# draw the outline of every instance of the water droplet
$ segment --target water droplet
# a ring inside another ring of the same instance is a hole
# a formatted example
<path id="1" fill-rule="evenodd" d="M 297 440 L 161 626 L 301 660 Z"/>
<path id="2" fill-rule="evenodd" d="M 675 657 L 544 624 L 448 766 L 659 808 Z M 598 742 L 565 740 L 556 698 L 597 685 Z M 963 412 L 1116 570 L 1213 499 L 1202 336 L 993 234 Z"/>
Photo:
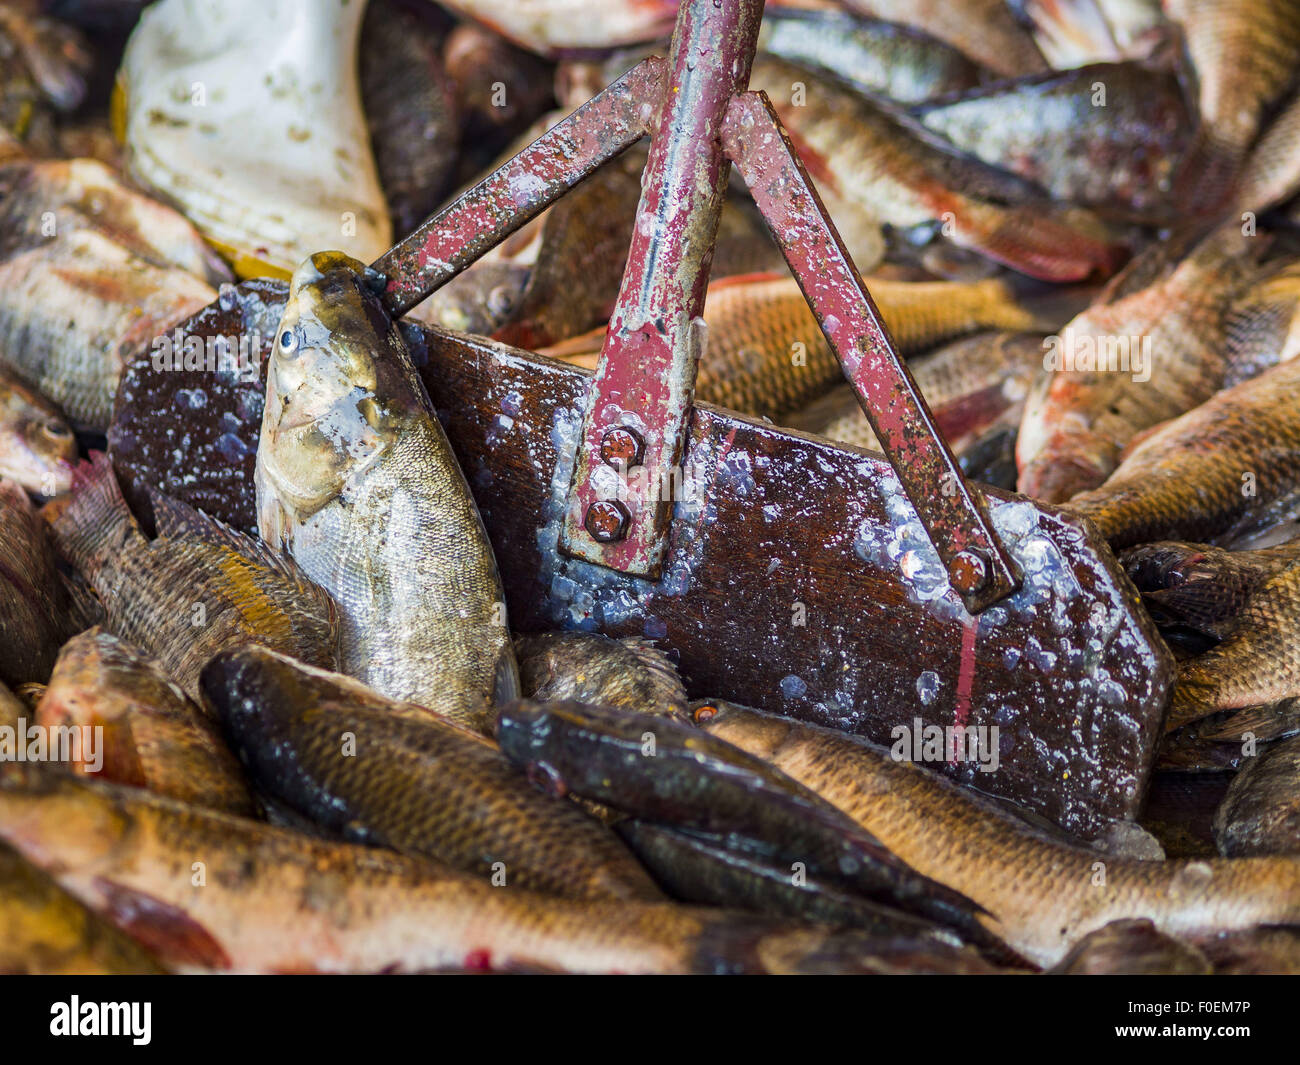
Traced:
<path id="1" fill-rule="evenodd" d="M 795 699 L 803 697 L 807 691 L 807 685 L 801 678 L 796 675 L 788 675 L 780 681 L 780 687 L 783 694 L 786 698 Z"/>

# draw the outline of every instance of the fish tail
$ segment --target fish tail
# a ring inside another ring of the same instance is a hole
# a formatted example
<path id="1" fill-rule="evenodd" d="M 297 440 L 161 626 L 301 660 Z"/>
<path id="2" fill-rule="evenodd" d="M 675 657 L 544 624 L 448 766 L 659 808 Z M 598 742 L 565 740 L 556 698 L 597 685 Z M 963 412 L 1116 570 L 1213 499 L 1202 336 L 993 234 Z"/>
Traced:
<path id="1" fill-rule="evenodd" d="M 46 504 L 42 511 L 60 553 L 94 584 L 105 563 L 115 560 L 126 543 L 142 535 L 121 494 L 110 459 L 103 452 L 91 451 L 89 460 L 81 462 L 74 471 L 72 491 Z"/>

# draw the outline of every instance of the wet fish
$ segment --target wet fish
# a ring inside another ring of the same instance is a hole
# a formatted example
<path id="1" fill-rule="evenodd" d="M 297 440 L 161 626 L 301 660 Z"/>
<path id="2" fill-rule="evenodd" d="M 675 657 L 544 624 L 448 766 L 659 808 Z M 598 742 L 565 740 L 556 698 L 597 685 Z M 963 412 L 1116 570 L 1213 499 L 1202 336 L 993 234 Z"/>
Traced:
<path id="1" fill-rule="evenodd" d="M 185 971 L 294 972 L 415 972 L 440 969 L 650 973 L 790 971 L 808 965 L 846 969 L 870 959 L 870 937 L 720 911 L 674 905 L 558 899 L 526 892 L 503 891 L 424 861 L 381 849 L 330 841 L 67 774 L 25 774 L 22 783 L 0 785 L 0 838 L 53 875 L 63 888 L 131 934 L 170 967 Z M 201 855 L 206 880 L 196 885 L 192 866 Z"/>
<path id="2" fill-rule="evenodd" d="M 203 671 L 204 696 L 220 716 L 260 788 L 275 800 L 350 841 L 389 847 L 413 856 L 429 858 L 479 878 L 488 884 L 575 898 L 655 901 L 663 897 L 642 867 L 611 831 L 570 802 L 540 794 L 487 739 L 406 704 L 396 704 L 346 678 L 308 669 L 259 647 L 221 654 Z"/>
<path id="3" fill-rule="evenodd" d="M 15 482 L 33 494 L 51 496 L 67 491 L 71 485 L 72 468 L 77 458 L 77 443 L 71 428 L 56 408 L 10 373 L 0 367 L 0 477 Z"/>
<path id="4" fill-rule="evenodd" d="M 1016 76 L 1046 69 L 1046 62 L 1030 35 L 1015 19 L 1004 0 L 843 0 L 846 8 L 874 17 L 914 27 L 947 42 L 995 72 L 1005 76 Z"/>
<path id="5" fill-rule="evenodd" d="M 0 168 L 0 258 L 43 245 L 72 230 L 88 226 L 126 251 L 158 267 L 185 270 L 214 286 L 232 279 L 227 267 L 184 217 L 171 208 L 126 186 L 108 166 L 91 158 L 24 160 Z"/>
<path id="6" fill-rule="evenodd" d="M 1214 818 L 1215 839 L 1221 853 L 1230 857 L 1257 855 L 1300 853 L 1300 738 L 1296 737 L 1282 741 L 1256 757 L 1248 760 L 1233 781 Z"/>
<path id="7" fill-rule="evenodd" d="M 515 0 L 507 6 L 490 0 L 449 0 L 443 5 L 457 14 L 474 19 L 531 52 L 551 57 L 574 51 L 610 49 L 629 44 L 667 38 L 671 32 L 677 16 L 677 0 L 605 0 L 596 18 L 587 0 Z"/>
<path id="8" fill-rule="evenodd" d="M 1224 351 L 1226 321 L 1236 295 L 1252 277 L 1261 240 L 1245 236 L 1235 221 L 1209 235 L 1169 276 L 1135 293 L 1090 307 L 1062 328 L 1050 353 L 1053 373 L 1031 394 L 1020 428 L 1017 454 L 1021 492 L 1047 502 L 1063 502 L 1075 494 L 1101 485 L 1120 463 L 1122 451 L 1141 431 L 1184 413 L 1211 398 L 1222 385 L 1227 369 Z"/>
<path id="9" fill-rule="evenodd" d="M 43 524 L 22 486 L 12 481 L 0 479 L 0 648 L 0 682 L 13 686 L 29 682 L 45 683 L 63 642 L 77 631 L 69 593 L 58 572 Z"/>
<path id="10" fill-rule="evenodd" d="M 1119 557 L 1129 576 L 1160 623 L 1183 625 L 1221 640 L 1233 629 L 1240 612 L 1260 585 L 1300 559 L 1300 542 L 1254 551 L 1231 551 L 1207 545 L 1173 541 L 1160 541 L 1129 549 Z"/>
<path id="11" fill-rule="evenodd" d="M 1212 713 L 1165 736 L 1158 751 L 1155 770 L 1191 774 L 1207 774 L 1240 769 L 1281 741 L 1300 734 L 1300 697 L 1238 710 L 1228 710 Z"/>
<path id="12" fill-rule="evenodd" d="M 775 861 L 801 862 L 807 871 L 842 882 L 874 901 L 952 925 L 969 935 L 982 931 L 973 910 L 962 896 L 914 874 L 908 866 L 788 777 L 726 743 L 712 740 L 678 719 L 571 703 L 535 703 L 522 700 L 501 709 L 496 728 L 502 752 L 555 794 L 573 793 L 649 821 L 750 841 L 768 850 Z"/>
<path id="13" fill-rule="evenodd" d="M 1122 919 L 1110 923 L 1084 936 L 1052 970 L 1055 974 L 1072 975 L 1208 975 L 1214 968 L 1204 954 L 1193 945 L 1159 932 L 1149 919 Z"/>
<path id="14" fill-rule="evenodd" d="M 139 944 L 103 920 L 62 889 L 53 880 L 6 845 L 0 844 L 0 974 L 49 975 L 103 975 L 160 974 L 165 971 Z"/>
<path id="15" fill-rule="evenodd" d="M 489 701 L 515 697 L 518 677 L 495 559 L 472 496 L 416 372 L 401 334 L 380 305 L 365 266 L 338 253 L 319 253 L 302 264 L 295 273 L 272 355 L 256 470 L 259 533 L 272 549 L 285 552 L 336 601 L 341 621 L 341 669 L 394 699 L 419 703 L 452 716 L 487 712 Z"/>
<path id="16" fill-rule="evenodd" d="M 1284 571 L 1261 584 L 1242 609 L 1229 636 L 1213 648 L 1180 665 L 1165 728 L 1172 730 L 1219 710 L 1236 709 L 1300 697 L 1300 563 L 1293 563 Z"/>
<path id="17" fill-rule="evenodd" d="M 1178 937 L 1273 924 L 1300 925 L 1300 858 L 1155 861 L 1112 857 L 1050 837 L 974 793 L 914 764 L 893 760 L 887 752 L 856 737 L 711 700 L 695 707 L 694 718 L 711 737 L 729 742 L 787 774 L 854 819 L 917 871 L 966 895 L 993 915 L 993 929 L 1012 947 L 1042 966 L 1054 965 L 1085 935 L 1121 918 L 1148 918 L 1162 934 Z"/>
<path id="18" fill-rule="evenodd" d="M 47 505 L 44 511 L 58 549 L 91 584 L 106 608 L 105 629 L 157 658 L 164 670 L 192 699 L 199 700 L 198 675 L 203 665 L 219 650 L 249 642 L 261 643 L 323 667 L 334 667 L 338 623 L 329 596 L 271 548 L 181 504 L 156 495 L 153 503 L 159 538 L 147 540 L 122 499 L 109 459 L 97 452 L 79 470 L 71 493 Z"/>
<path id="19" fill-rule="evenodd" d="M 1290 200 L 1300 191 L 1300 96 L 1296 96 L 1268 126 L 1243 163 L 1233 197 L 1234 206 L 1233 215 L 1248 211 L 1259 213 Z"/>
<path id="20" fill-rule="evenodd" d="M 843 11 L 805 11 L 776 8 L 765 12 L 759 38 L 759 50 L 842 81 L 859 92 L 884 97 L 900 103 L 916 103 L 974 87 L 980 80 L 980 67 L 958 49 L 931 36 L 898 24 L 855 16 Z"/>
<path id="21" fill-rule="evenodd" d="M 0 261 L 0 362 L 62 409 L 75 426 L 101 432 L 110 424 L 114 394 L 125 365 L 140 351 L 147 351 L 157 338 L 169 335 L 177 324 L 217 297 L 212 287 L 183 270 L 154 266 L 91 227 L 72 227 L 50 242 Z"/>
<path id="22" fill-rule="evenodd" d="M 1102 486 L 1071 498 L 1068 509 L 1089 519 L 1116 549 L 1167 538 L 1226 541 L 1275 506 L 1296 498 L 1300 490 L 1300 415 L 1293 400 L 1300 385 L 1300 360 L 1292 360 L 1218 394 L 1200 406 L 1163 425 L 1137 443 Z"/>
<path id="23" fill-rule="evenodd" d="M 1123 215 L 1149 219 L 1167 217 L 1173 174 L 1188 141 L 1189 117 L 1177 79 L 1169 72 L 1148 69 L 1136 63 L 1106 63 L 998 83 L 913 110 L 924 127 L 987 163 L 1017 174 L 1042 186 L 1054 197 Z"/>
<path id="24" fill-rule="evenodd" d="M 1058 206 L 1030 183 L 959 154 L 911 120 L 892 115 L 857 94 L 801 68 L 760 56 L 755 62 L 749 87 L 767 92 L 860 271 L 873 269 L 876 260 L 859 258 L 860 234 L 884 224 L 904 233 L 917 229 L 938 230 L 950 242 L 1038 279 L 1068 282 L 1113 272 L 1123 257 L 1122 249 L 1106 235 L 1095 218 L 1081 209 Z"/>
<path id="25" fill-rule="evenodd" d="M 1300 353 L 1300 274 L 1300 263 L 1291 262 L 1248 288 L 1234 304 L 1226 326 L 1228 370 L 1223 385 L 1229 387 L 1254 376 L 1273 365 L 1290 360 Z"/>
<path id="26" fill-rule="evenodd" d="M 1197 142 L 1184 163 L 1184 186 L 1189 205 L 1206 211 L 1219 207 L 1244 156 L 1261 129 L 1266 113 L 1295 82 L 1295 72 L 1300 59 L 1300 2 L 1286 0 L 1164 0 L 1165 14 L 1180 26 L 1187 54 L 1195 72 L 1200 123 Z"/>
<path id="27" fill-rule="evenodd" d="M 43 728 L 78 727 L 99 729 L 99 764 L 85 757 L 72 769 L 208 808 L 251 817 L 256 809 L 240 768 L 214 722 L 169 678 L 157 662 L 109 632 L 95 627 L 73 638 L 62 648 L 47 687 L 36 709 L 35 724 Z"/>
<path id="28" fill-rule="evenodd" d="M 688 702 L 685 688 L 668 656 L 649 642 L 633 636 L 617 640 L 595 633 L 549 632 L 515 637 L 515 646 L 519 664 L 522 696 L 537 701 L 574 701 L 648 713 L 684 713 Z"/>
<path id="29" fill-rule="evenodd" d="M 959 460 L 970 449 L 1002 428 L 1013 432 L 1019 422 L 1025 398 L 1034 380 L 1043 373 L 1042 338 L 1035 334 L 983 333 L 949 343 L 931 353 L 912 358 L 907 365 L 930 409 L 938 429 Z M 852 388 L 845 384 L 785 420 L 790 427 L 870 450 L 882 450 Z"/>
<path id="30" fill-rule="evenodd" d="M 760 853 L 751 853 L 720 836 L 697 833 L 630 818 L 617 823 L 616 830 L 670 893 L 683 901 L 730 907 L 752 912 L 791 917 L 898 937 L 914 937 L 931 946 L 961 947 L 961 939 L 954 933 L 928 921 L 873 903 L 840 887 L 774 861 Z"/>
<path id="31" fill-rule="evenodd" d="M 436 210 L 451 178 L 457 160 L 460 122 L 456 111 L 453 87 L 442 64 L 443 32 L 434 20 L 435 10 L 414 9 L 388 0 L 371 0 L 362 23 L 358 61 L 361 95 L 380 181 L 393 221 L 393 232 L 399 236 L 410 233 Z"/>

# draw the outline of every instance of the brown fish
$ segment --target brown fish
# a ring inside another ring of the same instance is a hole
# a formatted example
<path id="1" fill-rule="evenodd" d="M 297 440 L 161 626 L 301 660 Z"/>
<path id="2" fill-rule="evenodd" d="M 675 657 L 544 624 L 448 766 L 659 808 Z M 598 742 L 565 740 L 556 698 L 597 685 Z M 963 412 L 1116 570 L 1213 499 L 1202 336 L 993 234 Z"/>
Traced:
<path id="1" fill-rule="evenodd" d="M 1222 386 L 1227 368 L 1224 352 L 1224 331 L 1234 298 L 1253 274 L 1255 257 L 1262 249 L 1260 239 L 1244 236 L 1238 223 L 1229 223 L 1198 245 L 1189 257 L 1161 281 L 1130 295 L 1090 307 L 1063 328 L 1049 351 L 1051 373 L 1031 395 L 1021 423 L 1017 449 L 1021 492 L 1047 502 L 1064 502 L 1077 493 L 1099 486 L 1118 467 L 1123 450 L 1141 431 L 1182 414 L 1209 399 Z"/>
<path id="2" fill-rule="evenodd" d="M 1002 429 L 1013 431 L 1020 421 L 1026 395 L 1035 379 L 1042 374 L 1043 351 L 1041 338 L 1035 334 L 983 333 L 949 343 L 933 352 L 910 359 L 908 366 L 946 442 L 958 459 L 990 433 Z M 881 448 L 850 385 L 841 386 L 784 421 L 791 427 L 878 452 Z"/>
<path id="3" fill-rule="evenodd" d="M 1181 27 L 1186 52 L 1195 72 L 1200 122 L 1197 144 L 1184 162 L 1185 194 L 1193 208 L 1209 210 L 1219 207 L 1242 160 L 1261 129 L 1267 111 L 1295 83 L 1295 72 L 1300 59 L 1300 4 L 1293 0 L 1165 0 L 1165 14 Z"/>
<path id="4" fill-rule="evenodd" d="M 1136 444 L 1102 486 L 1071 498 L 1068 509 L 1090 519 L 1115 549 L 1166 538 L 1183 538 L 1196 541 L 1229 538 L 1263 513 L 1296 497 L 1300 484 L 1300 414 L 1293 399 L 1300 388 L 1300 360 L 1292 360 L 1218 394 L 1200 406 L 1163 425 Z"/>
<path id="5" fill-rule="evenodd" d="M 77 631 L 70 594 L 59 574 L 42 522 L 23 488 L 12 481 L 0 480 L 0 648 L 0 681 L 12 686 L 30 682 L 44 683 L 49 676 L 62 643 Z"/>
<path id="6" fill-rule="evenodd" d="M 1247 211 L 1260 213 L 1289 200 L 1300 191 L 1300 96 L 1296 96 L 1269 125 L 1242 165 L 1233 199 L 1233 214 L 1239 215 Z"/>
<path id="7" fill-rule="evenodd" d="M 544 795 L 507 761 L 494 744 L 427 711 L 410 712 L 411 704 L 397 704 L 347 678 L 310 669 L 262 648 L 250 647 L 219 655 L 203 670 L 203 690 L 261 789 L 297 813 L 351 841 L 388 847 L 449 865 L 492 885 L 574 898 L 656 901 L 664 898 L 638 862 L 609 828 L 582 812 L 574 803 Z"/>
<path id="8" fill-rule="evenodd" d="M 25 385 L 11 373 L 0 367 L 0 477 L 14 481 L 31 493 L 49 497 L 63 493 L 71 487 L 73 465 L 77 458 L 77 443 L 72 430 L 58 410 L 42 396 Z"/>
<path id="9" fill-rule="evenodd" d="M 154 509 L 160 535 L 155 541 L 146 539 L 124 502 L 108 459 L 96 451 L 80 471 L 72 493 L 48 505 L 44 512 L 59 551 L 89 580 L 106 608 L 105 628 L 157 658 L 168 675 L 197 702 L 199 670 L 219 650 L 249 642 L 261 643 L 325 668 L 335 668 L 338 622 L 331 598 L 291 563 L 266 546 L 176 502 L 155 496 Z"/>
<path id="10" fill-rule="evenodd" d="M 6 845 L 0 844 L 0 974 L 47 975 L 103 975 L 160 974 L 165 971 L 139 944 L 102 919 L 61 888 L 46 874 Z"/>
<path id="11" fill-rule="evenodd" d="M 1122 919 L 1110 923 L 1083 937 L 1051 971 L 1057 975 L 1205 975 L 1213 971 L 1213 967 L 1204 954 L 1194 946 L 1159 932 L 1151 921 L 1146 919 Z"/>
<path id="12" fill-rule="evenodd" d="M 1070 281 L 1111 274 L 1124 258 L 1122 249 L 1104 233 L 1096 218 L 1079 208 L 1062 208 L 1030 183 L 959 154 L 915 122 L 890 113 L 833 82 L 794 66 L 760 56 L 754 64 L 750 88 L 767 92 L 860 271 L 873 269 L 876 261 L 860 249 L 872 227 L 890 226 L 895 230 L 938 230 L 947 240 L 1030 276 L 1049 281 Z"/>
<path id="13" fill-rule="evenodd" d="M 0 784 L 0 838 L 55 877 L 62 887 L 139 940 L 169 966 L 187 971 L 284 972 L 415 972 L 440 969 L 650 973 L 789 971 L 838 959 L 844 968 L 868 958 L 872 941 L 859 935 L 720 911 L 672 905 L 560 899 L 499 889 L 433 864 L 381 849 L 334 842 L 68 774 L 24 773 L 22 782 Z M 195 861 L 202 863 L 203 879 L 196 880 Z"/>
<path id="14" fill-rule="evenodd" d="M 576 632 L 551 632 L 515 637 L 515 646 L 520 668 L 522 697 L 539 701 L 575 701 L 649 713 L 683 713 L 688 705 L 685 689 L 670 659 L 650 643 L 634 636 L 616 640 L 599 634 Z"/>
<path id="15" fill-rule="evenodd" d="M 1053 197 L 1128 216 L 1158 218 L 1166 216 L 1173 174 L 1188 140 L 1189 118 L 1179 85 L 1172 73 L 1150 70 L 1136 63 L 1107 63 L 1002 82 L 913 110 L 925 127 L 990 165 L 1013 172 L 1044 187 Z"/>
<path id="16" fill-rule="evenodd" d="M 1289 929 L 1257 929 L 1248 931 L 1213 937 L 1202 942 L 1201 947 L 1214 964 L 1216 975 L 1256 974 L 1277 975 L 1300 975 L 1300 932 Z"/>
<path id="17" fill-rule="evenodd" d="M 887 752 L 855 737 L 711 700 L 696 707 L 695 720 L 713 736 L 735 745 L 783 771 L 855 819 L 915 870 L 965 894 L 993 915 L 993 930 L 1026 956 L 1042 965 L 1056 964 L 1085 935 L 1121 918 L 1148 918 L 1162 934 L 1178 937 L 1273 924 L 1300 925 L 1300 858 L 1277 857 L 1203 861 L 1119 859 L 1045 835 L 974 793 L 914 764 L 892 759 Z"/>
<path id="18" fill-rule="evenodd" d="M 217 297 L 214 289 L 184 270 L 156 267 L 91 227 L 72 228 L 45 244 L 0 261 L 0 362 L 62 409 L 75 426 L 102 432 L 109 426 L 117 384 L 126 364 L 140 351 L 169 335 L 175 326 Z"/>
<path id="19" fill-rule="evenodd" d="M 1228 368 L 1223 387 L 1229 387 L 1249 378 L 1278 363 L 1288 361 L 1300 353 L 1300 272 L 1300 262 L 1291 262 L 1244 291 L 1234 305 L 1226 325 L 1226 353 Z"/>
<path id="20" fill-rule="evenodd" d="M 71 639 L 62 649 L 47 687 L 36 709 L 35 720 L 38 727 L 87 727 L 100 729 L 102 764 L 97 768 L 84 762 L 72 768 L 117 783 L 143 788 L 177 800 L 230 813 L 251 816 L 256 810 L 239 765 L 214 724 L 164 672 L 158 663 L 110 633 L 96 627 Z"/>
<path id="21" fill-rule="evenodd" d="M 1221 854 L 1232 857 L 1256 855 L 1300 854 L 1300 736 L 1278 743 L 1253 759 L 1249 759 L 1233 781 L 1214 818 L 1215 837 Z"/>
<path id="22" fill-rule="evenodd" d="M 1300 696 L 1300 563 L 1295 563 L 1260 585 L 1240 613 L 1231 634 L 1219 645 L 1181 664 L 1172 697 L 1166 728 L 1172 730 L 1216 711 L 1254 706 Z"/>
<path id="23" fill-rule="evenodd" d="M 451 29 L 445 40 L 442 58 L 462 128 L 463 148 L 486 162 L 503 142 L 553 107 L 553 66 L 515 46 L 504 38 L 472 22 L 462 22 Z"/>
<path id="24" fill-rule="evenodd" d="M 1005 76 L 1014 76 L 1046 70 L 1047 64 L 1032 37 L 1015 19 L 1004 0 L 843 0 L 849 9 L 874 17 L 911 26 L 947 42 L 995 72 Z"/>

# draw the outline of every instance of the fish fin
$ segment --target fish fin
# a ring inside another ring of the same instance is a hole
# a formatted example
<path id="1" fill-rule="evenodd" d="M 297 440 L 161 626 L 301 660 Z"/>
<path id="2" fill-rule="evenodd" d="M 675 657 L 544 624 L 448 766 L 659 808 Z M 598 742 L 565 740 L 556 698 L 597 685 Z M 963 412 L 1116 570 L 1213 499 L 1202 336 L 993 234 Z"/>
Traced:
<path id="1" fill-rule="evenodd" d="M 166 963 L 195 965 L 211 969 L 231 969 L 232 961 L 220 943 L 205 929 L 184 911 L 147 894 L 103 878 L 96 878 L 95 887 L 103 898 L 108 917 L 119 927 Z"/>
<path id="2" fill-rule="evenodd" d="M 70 492 L 47 503 L 41 512 L 49 526 L 59 551 L 93 584 L 105 560 L 117 558 L 128 543 L 134 540 L 143 541 L 143 536 L 122 495 L 109 457 L 104 452 L 92 451 L 88 460 L 80 463 L 73 472 L 73 485 Z"/>
<path id="3" fill-rule="evenodd" d="M 520 698 L 521 684 L 517 661 L 512 644 L 507 641 L 497 661 L 494 679 L 492 706 L 500 706 Z"/>
<path id="4" fill-rule="evenodd" d="M 102 624 L 106 616 L 105 607 L 91 586 L 81 574 L 76 572 L 68 574 L 59 572 L 59 581 L 67 591 L 70 604 L 69 623 L 79 630 L 89 629 Z"/>
<path id="5" fill-rule="evenodd" d="M 635 655 L 644 666 L 673 685 L 674 691 L 679 695 L 684 710 L 688 699 L 685 688 L 675 665 L 665 652 L 656 647 L 648 640 L 634 636 L 621 638 L 620 643 Z"/>

